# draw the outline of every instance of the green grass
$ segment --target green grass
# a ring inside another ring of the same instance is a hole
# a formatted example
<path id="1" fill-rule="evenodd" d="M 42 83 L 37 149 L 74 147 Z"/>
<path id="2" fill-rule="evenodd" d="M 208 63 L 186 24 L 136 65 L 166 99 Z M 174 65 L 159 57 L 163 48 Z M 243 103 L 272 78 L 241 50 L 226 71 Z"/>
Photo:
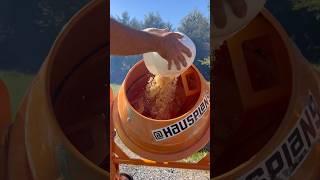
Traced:
<path id="1" fill-rule="evenodd" d="M 13 117 L 14 118 L 17 111 L 19 105 L 22 99 L 25 94 L 27 89 L 29 86 L 34 76 L 35 75 L 28 74 L 24 74 L 19 72 L 5 71 L 0 71 L 0 78 L 6 85 L 8 89 L 10 95 L 11 105 L 11 111 L 13 114 L 12 118 Z"/>
<path id="2" fill-rule="evenodd" d="M 118 91 L 121 85 L 115 84 L 110 84 L 110 85 L 112 89 L 114 94 L 116 94 Z"/>
<path id="3" fill-rule="evenodd" d="M 31 74 L 26 74 L 18 72 L 8 71 L 0 71 L 0 78 L 6 85 L 8 89 L 10 95 L 11 103 L 11 110 L 14 116 L 11 116 L 14 118 L 22 99 L 26 92 L 26 91 L 29 87 L 32 80 L 35 75 Z M 111 88 L 112 88 L 114 93 L 115 93 L 119 90 L 120 86 L 121 85 L 115 84 L 111 84 Z"/>
<path id="4" fill-rule="evenodd" d="M 320 64 L 312 64 L 315 69 L 319 71 L 320 71 Z"/>
<path id="5" fill-rule="evenodd" d="M 209 152 L 205 150 L 200 150 L 202 151 L 197 152 L 186 158 L 182 160 L 182 162 L 195 163 L 196 163 L 205 157 Z"/>

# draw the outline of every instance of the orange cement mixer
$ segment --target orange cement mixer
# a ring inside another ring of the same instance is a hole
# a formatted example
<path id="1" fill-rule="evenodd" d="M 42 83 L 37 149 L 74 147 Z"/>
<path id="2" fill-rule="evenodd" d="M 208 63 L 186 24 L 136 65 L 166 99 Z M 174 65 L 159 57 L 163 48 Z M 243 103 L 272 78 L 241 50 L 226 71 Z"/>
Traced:
<path id="1" fill-rule="evenodd" d="M 312 67 L 296 47 L 279 23 L 267 10 L 263 10 L 248 26 L 233 36 L 219 49 L 214 52 L 216 56 L 213 73 L 213 79 L 215 83 L 214 93 L 216 96 L 213 126 L 214 130 L 213 147 L 212 151 L 214 159 L 212 165 L 214 180 L 222 180 L 241 179 L 245 180 L 258 179 L 276 179 L 315 180 L 320 179 L 320 146 L 318 142 L 320 134 L 320 110 L 319 104 L 320 100 L 319 71 Z"/>
<path id="2" fill-rule="evenodd" d="M 75 179 L 79 180 L 98 179 L 103 180 L 109 178 L 108 166 L 109 146 L 107 139 L 109 132 L 109 119 L 106 114 L 107 104 L 107 75 L 106 62 L 108 58 L 107 29 L 103 28 L 107 22 L 106 13 L 106 2 L 102 0 L 96 0 L 89 3 L 82 9 L 68 22 L 59 35 L 44 62 L 25 95 L 21 104 L 15 121 L 8 130 L 6 152 L 5 180 L 38 180 Z M 2 128 L 0 132 L 4 132 Z"/>
<path id="3" fill-rule="evenodd" d="M 176 95 L 180 94 L 184 101 L 182 107 L 179 107 L 179 113 L 176 117 L 166 120 L 156 120 L 139 113 L 132 105 L 132 99 L 140 97 L 135 93 L 142 92 L 148 80 L 149 73 L 142 60 L 140 61 L 129 71 L 123 83 L 115 100 L 112 111 L 112 119 L 117 132 L 122 141 L 134 152 L 142 157 L 150 160 L 163 161 L 171 161 L 181 159 L 199 150 L 208 143 L 210 131 L 210 118 L 209 86 L 194 65 L 181 75 L 180 79 L 181 87 L 181 91 L 177 90 Z M 183 87 L 183 80 L 185 84 L 187 87 Z"/>
<path id="4" fill-rule="evenodd" d="M 180 160 L 198 151 L 202 148 L 209 142 L 210 130 L 210 94 L 209 85 L 195 66 L 193 65 L 178 77 L 177 86 L 175 96 L 182 102 L 180 107 L 175 107 L 178 113 L 167 119 L 154 119 L 138 110 L 134 105 L 135 101 L 145 94 L 145 88 L 151 75 L 144 64 L 142 59 L 130 69 L 119 91 L 112 104 L 111 116 L 113 125 L 117 134 L 126 146 L 132 151 L 144 159 L 140 161 L 130 161 L 128 157 L 114 144 L 113 152 L 115 156 L 113 159 L 113 164 L 122 163 L 157 166 L 203 169 L 209 169 L 209 158 L 204 158 L 203 162 L 189 167 L 185 164 L 172 161 Z M 122 156 L 125 160 L 119 160 L 118 155 Z M 115 140 L 111 139 L 112 143 Z"/>

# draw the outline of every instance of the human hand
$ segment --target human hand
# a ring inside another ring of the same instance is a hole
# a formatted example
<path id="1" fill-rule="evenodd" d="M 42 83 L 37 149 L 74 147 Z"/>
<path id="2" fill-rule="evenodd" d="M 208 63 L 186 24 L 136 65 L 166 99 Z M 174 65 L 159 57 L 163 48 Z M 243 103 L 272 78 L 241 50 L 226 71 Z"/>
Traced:
<path id="1" fill-rule="evenodd" d="M 190 58 L 192 54 L 190 50 L 178 40 L 184 37 L 180 34 L 173 32 L 169 32 L 169 29 L 164 29 L 150 28 L 143 31 L 145 31 L 155 35 L 158 36 L 157 50 L 156 50 L 159 54 L 159 55 L 168 61 L 168 69 L 170 70 L 172 66 L 173 62 L 174 63 L 179 71 L 181 68 L 181 63 L 184 67 L 188 65 L 183 54 L 186 54 Z"/>
<path id="2" fill-rule="evenodd" d="M 214 23 L 217 28 L 223 28 L 226 26 L 227 22 L 227 21 L 224 4 L 223 1 L 226 1 L 230 6 L 233 12 L 236 16 L 241 18 L 247 15 L 247 5 L 245 1 L 246 0 L 213 0 L 213 11 Z"/>

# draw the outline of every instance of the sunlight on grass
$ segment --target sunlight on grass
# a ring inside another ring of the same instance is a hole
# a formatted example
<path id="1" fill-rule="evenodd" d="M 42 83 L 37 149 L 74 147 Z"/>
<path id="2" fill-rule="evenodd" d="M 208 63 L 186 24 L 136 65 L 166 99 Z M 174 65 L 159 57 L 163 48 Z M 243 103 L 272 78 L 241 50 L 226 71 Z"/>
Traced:
<path id="1" fill-rule="evenodd" d="M 185 162 L 192 163 L 196 163 L 205 157 L 208 153 L 208 151 L 204 150 L 200 150 L 202 151 L 197 152 L 186 158 L 180 161 Z"/>
<path id="2" fill-rule="evenodd" d="M 116 94 L 120 88 L 121 86 L 122 85 L 114 84 L 110 84 L 111 87 L 114 94 Z"/>

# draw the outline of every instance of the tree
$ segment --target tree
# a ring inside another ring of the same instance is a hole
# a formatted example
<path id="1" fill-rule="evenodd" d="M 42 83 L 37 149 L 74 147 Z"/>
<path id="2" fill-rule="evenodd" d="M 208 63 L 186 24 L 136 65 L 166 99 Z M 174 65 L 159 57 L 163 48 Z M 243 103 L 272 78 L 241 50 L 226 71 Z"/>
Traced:
<path id="1" fill-rule="evenodd" d="M 198 11 L 196 10 L 192 10 L 187 16 L 183 18 L 179 27 L 178 26 L 178 31 L 179 31 L 185 34 L 195 43 L 196 49 L 196 53 L 195 64 L 199 69 L 207 80 L 209 80 L 210 76 L 210 70 L 209 57 L 208 59 L 210 52 L 210 31 L 209 20 Z"/>
<path id="2" fill-rule="evenodd" d="M 293 0 L 293 10 L 298 10 L 306 8 L 308 11 L 316 13 L 317 18 L 319 21 L 320 17 L 320 1 L 318 0 Z"/>
<path id="3" fill-rule="evenodd" d="M 151 13 L 146 14 L 144 18 L 143 24 L 143 28 L 167 28 L 171 31 L 173 31 L 174 30 L 172 24 L 169 22 L 164 22 L 159 14 L 160 13 L 149 12 Z"/>
<path id="4" fill-rule="evenodd" d="M 122 13 L 121 16 L 113 17 L 115 19 L 120 23 L 122 24 L 138 30 L 142 29 L 143 24 L 141 23 L 143 22 L 139 22 L 136 18 L 131 18 L 128 13 L 128 11 L 127 13 L 126 11 Z"/>
<path id="5" fill-rule="evenodd" d="M 320 1 L 316 0 L 293 0 L 294 5 L 302 8 L 304 7 L 309 8 L 316 10 L 320 10 Z"/>
<path id="6" fill-rule="evenodd" d="M 178 28 L 178 32 L 179 31 L 185 34 L 195 43 L 197 51 L 197 54 L 196 59 L 203 59 L 209 55 L 210 49 L 210 31 L 209 20 L 201 14 L 201 12 L 195 10 L 191 12 L 188 15 L 182 19 L 181 24 Z"/>
<path id="7" fill-rule="evenodd" d="M 267 9 L 269 9 L 273 15 L 281 23 L 288 33 L 288 35 L 292 38 L 308 61 L 315 63 L 320 63 L 320 55 L 319 51 L 320 43 L 320 38 L 319 33 L 320 25 L 319 20 L 316 19 L 316 11 L 310 12 L 306 7 L 311 5 L 311 0 L 294 0 L 288 1 L 268 0 L 266 4 Z"/>
<path id="8" fill-rule="evenodd" d="M 46 0 L 33 0 L 29 1 L 19 0 L 6 0 L 1 2 L 0 15 L 0 50 L 1 48 L 0 57 L 1 61 L 0 68 L 3 69 L 31 73 L 37 72 L 40 66 L 48 54 L 50 48 L 57 35 L 65 24 L 71 17 L 75 13 L 90 0 L 69 1 L 59 0 L 54 1 Z"/>
<path id="9" fill-rule="evenodd" d="M 130 27 L 135 28 L 133 29 L 141 30 L 143 25 L 142 24 L 142 23 L 135 18 L 134 18 L 130 20 Z"/>
<path id="10" fill-rule="evenodd" d="M 126 11 L 122 13 L 120 17 L 118 15 L 116 18 L 117 21 L 122 24 L 128 26 L 130 23 L 130 17 L 127 11 Z"/>
<path id="11" fill-rule="evenodd" d="M 52 1 L 48 0 L 35 0 L 36 2 L 36 7 L 37 8 L 33 9 L 34 13 L 34 24 L 39 27 L 40 32 L 50 32 L 55 34 L 59 32 L 63 26 L 76 12 L 86 4 L 90 1 L 88 0 L 71 1 L 59 0 Z"/>

